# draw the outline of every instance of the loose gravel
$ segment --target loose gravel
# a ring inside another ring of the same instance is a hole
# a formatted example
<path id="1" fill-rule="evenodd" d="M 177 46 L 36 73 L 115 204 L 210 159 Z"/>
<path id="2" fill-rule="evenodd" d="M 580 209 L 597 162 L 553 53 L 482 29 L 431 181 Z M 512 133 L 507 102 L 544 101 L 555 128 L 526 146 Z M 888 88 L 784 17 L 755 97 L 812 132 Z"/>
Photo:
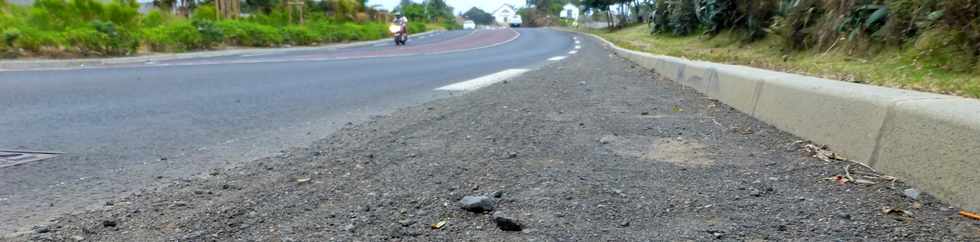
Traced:
<path id="1" fill-rule="evenodd" d="M 111 201 L 104 209 L 68 215 L 15 240 L 92 241 L 629 241 L 664 240 L 795 240 L 980 241 L 980 223 L 955 215 L 959 211 L 924 193 L 913 197 L 903 194 L 909 187 L 900 181 L 871 184 L 840 183 L 825 178 L 843 174 L 848 162 L 822 161 L 800 150 L 797 138 L 636 66 L 586 40 L 580 54 L 486 89 L 410 108 L 361 124 L 350 126 L 306 148 L 293 149 L 280 156 L 261 159 L 234 169 L 216 171 Z M 494 210 L 468 211 L 460 206 L 466 195 L 490 200 Z"/>

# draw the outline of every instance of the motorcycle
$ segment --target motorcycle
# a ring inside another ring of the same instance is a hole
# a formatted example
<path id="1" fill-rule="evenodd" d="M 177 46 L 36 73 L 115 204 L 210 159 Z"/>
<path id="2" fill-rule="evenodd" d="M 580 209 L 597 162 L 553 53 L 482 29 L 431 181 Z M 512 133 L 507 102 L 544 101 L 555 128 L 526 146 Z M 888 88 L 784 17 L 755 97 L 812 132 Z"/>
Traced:
<path id="1" fill-rule="evenodd" d="M 389 26 L 389 30 L 394 37 L 394 39 L 396 46 L 405 45 L 407 44 L 408 38 L 407 30 L 402 26 L 397 24 L 393 24 Z"/>

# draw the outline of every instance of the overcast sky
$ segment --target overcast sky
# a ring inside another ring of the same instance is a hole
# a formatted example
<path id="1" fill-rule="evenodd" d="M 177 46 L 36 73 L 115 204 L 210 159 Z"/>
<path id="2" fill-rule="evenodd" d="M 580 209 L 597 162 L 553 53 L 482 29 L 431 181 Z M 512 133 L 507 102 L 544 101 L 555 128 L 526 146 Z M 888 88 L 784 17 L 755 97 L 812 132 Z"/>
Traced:
<path id="1" fill-rule="evenodd" d="M 523 6 L 526 2 L 526 0 L 445 0 L 446 3 L 454 8 L 455 13 L 464 12 L 475 6 L 487 12 L 491 12 L 495 10 L 505 3 L 509 3 L 519 8 Z M 386 9 L 393 9 L 401 0 L 368 0 L 368 6 L 378 4 L 382 5 Z M 412 0 L 416 2 L 423 2 L 420 0 Z"/>

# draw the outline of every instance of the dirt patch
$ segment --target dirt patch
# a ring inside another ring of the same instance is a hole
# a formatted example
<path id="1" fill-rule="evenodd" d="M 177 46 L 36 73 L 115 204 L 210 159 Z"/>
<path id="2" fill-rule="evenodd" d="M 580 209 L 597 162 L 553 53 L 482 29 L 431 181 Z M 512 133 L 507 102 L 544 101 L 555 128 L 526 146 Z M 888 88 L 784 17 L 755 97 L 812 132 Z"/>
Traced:
<path id="1" fill-rule="evenodd" d="M 696 141 L 681 137 L 673 138 L 661 138 L 646 136 L 627 136 L 623 137 L 607 136 L 601 139 L 609 142 L 609 148 L 618 154 L 640 158 L 645 160 L 667 162 L 682 166 L 694 167 L 699 166 L 708 166 L 712 165 L 716 162 L 708 157 L 708 152 L 704 150 L 708 147 Z"/>

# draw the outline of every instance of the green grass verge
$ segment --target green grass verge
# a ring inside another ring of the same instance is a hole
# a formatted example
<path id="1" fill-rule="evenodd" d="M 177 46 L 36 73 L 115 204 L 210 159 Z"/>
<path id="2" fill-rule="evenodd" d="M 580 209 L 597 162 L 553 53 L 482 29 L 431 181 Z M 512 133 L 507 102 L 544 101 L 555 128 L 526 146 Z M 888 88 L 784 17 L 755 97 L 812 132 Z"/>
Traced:
<path id="1" fill-rule="evenodd" d="M 955 95 L 974 98 L 980 97 L 980 76 L 974 73 L 950 71 L 945 68 L 919 63 L 917 56 L 907 51 L 896 48 L 883 50 L 877 54 L 861 58 L 849 55 L 842 49 L 826 52 L 820 51 L 784 52 L 779 38 L 771 36 L 763 40 L 747 44 L 742 43 L 730 33 L 723 33 L 710 39 L 698 36 L 678 37 L 667 35 L 651 35 L 645 24 L 612 32 L 596 31 L 592 32 L 624 48 L 656 54 L 665 55 L 730 64 L 743 65 L 845 81 Z"/>

